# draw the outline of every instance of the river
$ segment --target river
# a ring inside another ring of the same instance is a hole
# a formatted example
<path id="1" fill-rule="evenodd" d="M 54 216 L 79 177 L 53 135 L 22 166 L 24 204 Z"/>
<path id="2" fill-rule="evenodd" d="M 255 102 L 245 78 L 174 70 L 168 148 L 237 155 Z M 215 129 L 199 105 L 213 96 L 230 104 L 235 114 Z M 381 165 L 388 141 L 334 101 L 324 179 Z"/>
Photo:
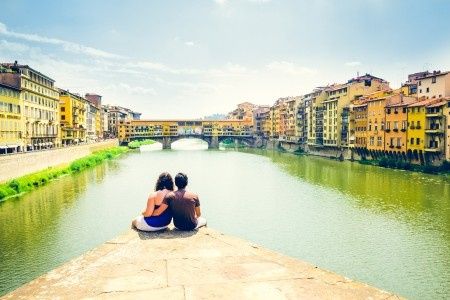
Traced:
<path id="1" fill-rule="evenodd" d="M 156 177 L 163 171 L 188 173 L 189 188 L 199 194 L 204 216 L 208 219 L 208 226 L 228 234 L 235 235 L 288 255 L 304 260 L 346 276 L 413 299 L 450 298 L 450 182 L 448 177 L 385 169 L 348 162 L 341 162 L 315 157 L 249 149 L 236 151 L 179 151 L 169 150 L 131 153 L 75 175 L 63 177 L 37 190 L 0 203 L 0 296 L 117 235 L 129 228 L 130 220 L 143 209 L 149 192 L 153 189 Z"/>

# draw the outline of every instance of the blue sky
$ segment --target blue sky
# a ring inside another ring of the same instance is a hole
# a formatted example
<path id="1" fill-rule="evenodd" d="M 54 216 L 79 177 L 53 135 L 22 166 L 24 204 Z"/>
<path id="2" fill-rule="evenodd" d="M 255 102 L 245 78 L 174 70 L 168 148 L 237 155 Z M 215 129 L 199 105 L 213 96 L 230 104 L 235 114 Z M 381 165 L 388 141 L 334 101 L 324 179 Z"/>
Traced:
<path id="1" fill-rule="evenodd" d="M 244 0 L 152 1 L 137 0 L 121 1 L 80 0 L 50 1 L 1 0 L 0 21 L 0 61 L 17 61 L 30 65 L 54 78 L 58 86 L 77 93 L 94 92 L 103 95 L 105 103 L 123 105 L 142 112 L 146 118 L 200 117 L 205 115 L 231 111 L 238 102 L 249 101 L 260 104 L 272 104 L 278 97 L 300 95 L 311 91 L 315 86 L 345 81 L 359 73 L 369 72 L 388 80 L 394 88 L 407 79 L 407 74 L 427 69 L 450 70 L 450 1 L 442 0 L 415 1 L 411 0 L 312 0 L 306 1 Z"/>

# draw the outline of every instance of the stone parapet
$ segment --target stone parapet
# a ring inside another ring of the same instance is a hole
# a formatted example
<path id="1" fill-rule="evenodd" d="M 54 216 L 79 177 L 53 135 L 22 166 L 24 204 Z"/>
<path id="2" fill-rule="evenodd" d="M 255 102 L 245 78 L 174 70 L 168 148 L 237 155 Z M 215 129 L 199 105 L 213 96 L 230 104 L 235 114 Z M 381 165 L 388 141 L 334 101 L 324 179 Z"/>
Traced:
<path id="1" fill-rule="evenodd" d="M 37 151 L 0 156 L 0 183 L 15 178 L 39 171 L 51 167 L 67 164 L 72 161 L 88 155 L 96 151 L 117 146 L 118 146 L 118 140 L 114 139 L 95 143 L 60 148 L 42 151 Z"/>

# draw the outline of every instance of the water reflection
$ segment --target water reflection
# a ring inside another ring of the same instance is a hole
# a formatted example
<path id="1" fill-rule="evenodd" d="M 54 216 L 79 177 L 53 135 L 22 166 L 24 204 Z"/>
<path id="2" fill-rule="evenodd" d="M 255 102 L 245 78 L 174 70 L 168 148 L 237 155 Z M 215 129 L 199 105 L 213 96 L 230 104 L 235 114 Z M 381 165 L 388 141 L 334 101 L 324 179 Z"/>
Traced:
<path id="1" fill-rule="evenodd" d="M 272 161 L 294 176 L 301 178 L 313 184 L 335 189 L 341 193 L 352 196 L 356 200 L 355 204 L 382 213 L 388 212 L 396 218 L 404 218 L 409 222 L 415 222 L 423 226 L 423 219 L 427 219 L 426 214 L 433 214 L 433 212 L 439 212 L 436 217 L 440 218 L 431 224 L 426 225 L 442 232 L 450 237 L 450 182 L 448 177 L 388 169 L 348 162 L 343 162 L 308 156 L 301 157 L 290 154 L 268 151 L 255 151 L 258 153 L 270 157 Z"/>
<path id="2" fill-rule="evenodd" d="M 171 149 L 174 150 L 207 150 L 208 148 L 208 143 L 200 139 L 194 138 L 187 138 L 185 139 L 181 139 L 176 141 L 171 144 Z"/>
<path id="3" fill-rule="evenodd" d="M 89 183 L 100 184 L 104 178 L 108 164 L 102 164 L 88 172 L 84 172 L 74 175 L 63 177 L 37 190 L 4 202 L 0 202 L 0 239 L 1 243 L 0 254 L 1 271 L 0 276 L 0 296 L 4 292 L 22 284 L 41 274 L 43 269 L 48 270 L 49 266 L 56 266 L 72 257 L 74 252 L 62 250 L 64 243 L 70 244 L 78 239 L 81 244 L 90 244 L 79 238 L 79 224 L 70 221 L 70 214 L 76 214 L 77 201 L 84 193 Z"/>
<path id="4" fill-rule="evenodd" d="M 157 151 L 164 149 L 162 143 L 157 142 L 149 145 L 144 145 L 140 146 L 140 152 Z"/>

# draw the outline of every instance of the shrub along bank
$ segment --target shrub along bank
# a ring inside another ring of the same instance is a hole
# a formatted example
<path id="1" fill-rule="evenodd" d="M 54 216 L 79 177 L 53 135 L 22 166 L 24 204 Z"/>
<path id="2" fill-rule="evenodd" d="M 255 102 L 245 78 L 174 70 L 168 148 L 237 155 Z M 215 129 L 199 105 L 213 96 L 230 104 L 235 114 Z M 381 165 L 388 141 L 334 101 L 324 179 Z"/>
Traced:
<path id="1" fill-rule="evenodd" d="M 30 191 L 46 184 L 50 181 L 64 175 L 78 172 L 90 167 L 100 164 L 102 161 L 112 159 L 128 151 L 128 148 L 124 147 L 116 147 L 99 151 L 77 160 L 73 161 L 69 166 L 61 167 L 53 167 L 34 173 L 17 178 L 2 184 L 0 184 L 0 201 L 11 196 Z"/>
<path id="2" fill-rule="evenodd" d="M 360 162 L 361 164 L 372 165 L 388 168 L 397 169 L 407 170 L 421 172 L 433 174 L 437 174 L 442 173 L 440 174 L 450 173 L 450 162 L 444 161 L 442 165 L 438 166 L 428 165 L 421 165 L 413 164 L 403 160 L 399 160 L 387 157 L 383 157 L 379 160 L 361 160 Z"/>

